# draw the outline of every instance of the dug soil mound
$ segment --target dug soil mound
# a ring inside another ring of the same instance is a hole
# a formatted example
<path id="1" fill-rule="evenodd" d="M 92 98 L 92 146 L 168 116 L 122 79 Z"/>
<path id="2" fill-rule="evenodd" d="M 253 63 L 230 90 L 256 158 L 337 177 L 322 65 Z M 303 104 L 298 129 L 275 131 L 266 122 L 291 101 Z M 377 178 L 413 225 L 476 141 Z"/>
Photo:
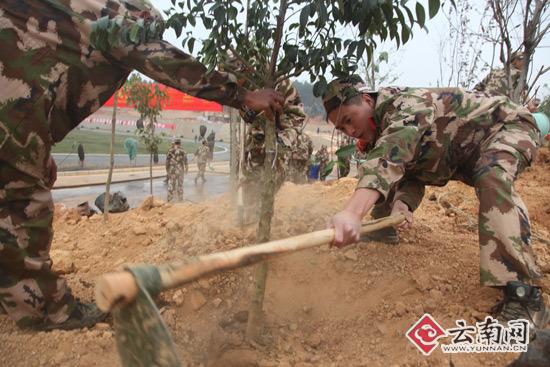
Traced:
<path id="1" fill-rule="evenodd" d="M 456 319 L 465 319 L 470 325 L 484 318 L 499 299 L 498 291 L 479 288 L 479 251 L 477 237 L 477 202 L 473 188 L 454 182 L 443 188 L 429 188 L 422 206 L 415 214 L 415 224 L 412 230 L 401 233 L 402 241 L 398 247 L 376 243 L 362 243 L 340 250 L 325 246 L 273 260 L 270 264 L 265 302 L 265 326 L 261 344 L 249 345 L 243 339 L 251 290 L 253 269 L 247 268 L 204 279 L 178 290 L 163 293 L 157 301 L 185 366 L 504 366 L 517 356 L 512 354 L 463 354 L 450 357 L 438 350 L 429 357 L 423 356 L 405 337 L 406 330 L 428 311 L 445 328 L 454 328 Z M 187 203 L 174 205 L 148 199 L 140 208 L 125 213 L 112 215 L 105 225 L 100 216 L 80 217 L 72 210 L 56 206 L 52 252 L 55 270 L 65 274 L 75 294 L 85 300 L 92 300 L 95 279 L 102 274 L 119 268 L 125 263 L 162 263 L 247 245 L 255 242 L 255 226 L 239 229 L 235 224 L 235 210 L 231 207 L 229 197 L 221 197 L 202 204 Z M 112 328 L 107 322 L 88 330 L 64 332 L 38 333 L 18 330 L 6 316 L 0 316 L 0 366 L 120 366 Z M 338 182 L 298 186 L 286 183 L 277 196 L 272 238 L 277 239 L 325 228 L 327 219 L 339 210 L 354 190 L 356 179 L 343 179 Z M 550 252 L 548 248 L 550 225 L 550 165 L 541 163 L 522 175 L 516 186 L 530 209 L 534 232 L 534 247 L 545 276 L 541 283 L 550 295 Z"/>

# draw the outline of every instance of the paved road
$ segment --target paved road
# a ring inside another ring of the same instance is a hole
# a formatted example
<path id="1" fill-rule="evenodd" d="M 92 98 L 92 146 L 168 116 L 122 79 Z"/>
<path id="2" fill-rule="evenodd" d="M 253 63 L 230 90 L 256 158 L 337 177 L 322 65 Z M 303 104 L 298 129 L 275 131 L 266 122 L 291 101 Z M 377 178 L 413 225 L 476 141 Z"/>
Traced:
<path id="1" fill-rule="evenodd" d="M 78 170 L 79 166 L 78 155 L 74 153 L 68 154 L 57 153 L 52 154 L 60 171 L 71 170 Z M 109 154 L 86 154 L 85 159 L 85 165 L 84 170 L 109 168 Z M 222 142 L 217 142 L 216 147 L 221 148 L 221 151 L 214 152 L 214 161 L 225 161 L 229 160 L 229 144 Z M 115 154 L 115 168 L 127 167 L 131 165 L 127 154 Z M 136 166 L 149 166 L 149 155 L 145 154 L 139 154 L 136 159 Z M 159 165 L 164 165 L 166 154 L 159 154 Z M 193 156 L 194 155 L 190 154 L 188 155 L 190 162 Z"/>
<path id="2" fill-rule="evenodd" d="M 195 202 L 202 201 L 224 193 L 229 191 L 229 175 L 209 174 L 207 170 L 206 175 L 207 182 L 203 185 L 199 185 L 195 186 L 194 181 L 195 173 L 187 175 L 184 180 L 184 200 L 189 200 Z M 79 204 L 86 201 L 93 205 L 97 196 L 104 192 L 105 188 L 102 184 L 97 186 L 92 186 L 68 189 L 58 189 L 52 191 L 54 202 L 64 204 L 70 208 L 75 207 Z M 119 183 L 111 185 L 111 192 L 121 191 L 125 194 L 131 208 L 137 207 L 149 194 L 149 180 L 124 183 Z M 153 191 L 154 195 L 166 200 L 167 194 L 167 187 L 164 183 L 164 179 L 155 179 L 153 182 Z"/>

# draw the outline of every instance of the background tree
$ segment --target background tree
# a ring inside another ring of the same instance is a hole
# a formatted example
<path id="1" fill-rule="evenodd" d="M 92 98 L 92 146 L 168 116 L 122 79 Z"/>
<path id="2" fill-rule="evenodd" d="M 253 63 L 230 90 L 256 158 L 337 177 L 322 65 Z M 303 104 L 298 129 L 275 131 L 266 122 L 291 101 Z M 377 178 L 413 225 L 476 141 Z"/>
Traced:
<path id="1" fill-rule="evenodd" d="M 357 62 L 365 55 L 370 60 L 377 43 L 386 40 L 391 40 L 398 47 L 410 39 L 415 23 L 424 28 L 426 9 L 417 1 L 412 9 L 407 2 L 396 0 L 363 1 L 293 0 L 280 0 L 276 2 L 265 0 L 250 1 L 228 0 L 189 0 L 180 2 L 172 0 L 173 7 L 168 11 L 171 15 L 167 23 L 174 29 L 178 38 L 186 28 L 183 46 L 193 52 L 196 40 L 193 30 L 199 19 L 210 35 L 202 41 L 199 57 L 212 70 L 219 64 L 228 64 L 227 69 L 253 88 L 275 88 L 286 80 L 307 73 L 314 84 L 313 94 L 320 97 L 327 87 L 326 73 L 335 76 L 345 76 L 357 71 Z M 273 164 L 276 152 L 276 135 L 275 126 L 279 124 L 279 116 L 274 115 L 274 123 L 264 126 L 265 140 L 264 179 L 258 235 L 258 243 L 269 241 L 274 195 L 274 172 Z M 249 338 L 257 340 L 260 333 L 267 264 L 261 264 L 256 273 L 256 289 L 249 315 L 247 334 Z M 428 12 L 431 18 L 437 13 L 440 5 L 439 0 L 430 0 Z M 349 34 L 343 37 L 341 31 L 348 25 L 357 30 L 358 37 Z M 228 61 L 236 58 L 243 67 L 232 68 Z"/>
<path id="2" fill-rule="evenodd" d="M 439 61 L 440 67 L 439 71 L 438 86 L 443 87 L 458 87 L 468 89 L 472 89 L 479 80 L 481 74 L 491 69 L 494 57 L 494 53 L 490 62 L 485 62 L 482 57 L 482 45 L 488 41 L 477 35 L 484 34 L 483 25 L 475 22 L 474 15 L 477 10 L 472 4 L 470 0 L 464 0 L 459 2 L 454 6 L 449 3 L 442 4 L 442 11 L 447 21 L 447 29 L 440 33 L 440 39 L 438 47 Z M 485 7 L 481 19 L 486 18 L 489 13 L 489 9 Z"/>
<path id="3" fill-rule="evenodd" d="M 512 85 L 510 69 L 512 53 L 522 51 L 525 55 L 525 63 L 515 90 L 511 88 L 509 96 L 516 102 L 522 103 L 536 94 L 537 82 L 550 68 L 543 65 L 537 70 L 533 70 L 533 57 L 537 48 L 543 40 L 547 39 L 550 28 L 550 0 L 488 0 L 481 2 L 463 0 L 455 6 L 443 6 L 443 12 L 448 19 L 449 29 L 441 41 L 440 52 L 441 65 L 439 86 L 456 86 L 471 89 L 482 77 L 483 72 L 489 72 L 497 68 L 504 68 L 508 81 L 508 85 Z"/>
<path id="4" fill-rule="evenodd" d="M 297 89 L 301 97 L 304 107 L 304 111 L 307 115 L 312 117 L 319 116 L 324 119 L 325 117 L 325 113 L 322 101 L 322 99 L 318 97 L 313 94 L 313 84 L 307 81 L 301 82 L 297 80 L 293 82 L 293 86 Z"/>
<path id="5" fill-rule="evenodd" d="M 104 202 L 103 221 L 104 223 L 108 221 L 109 206 L 110 198 L 110 188 L 114 166 L 114 151 L 116 128 L 116 121 L 118 101 L 119 91 L 114 93 L 114 102 L 112 115 L 111 130 L 110 153 L 109 168 L 108 175 L 106 183 L 106 189 L 105 193 Z"/>
<path id="6" fill-rule="evenodd" d="M 141 141 L 145 144 L 146 148 L 150 155 L 150 194 L 153 195 L 153 183 L 152 175 L 153 155 L 158 152 L 159 146 L 162 140 L 161 137 L 155 135 L 155 125 L 162 110 L 162 105 L 168 98 L 167 93 L 159 88 L 158 84 L 146 83 L 137 73 L 133 73 L 124 86 L 124 91 L 127 96 L 127 103 L 135 108 L 140 115 L 140 119 L 144 122 L 144 128 L 135 130 Z"/>
<path id="7" fill-rule="evenodd" d="M 520 50 L 524 53 L 526 61 L 521 71 L 519 82 L 515 90 L 511 91 L 510 97 L 517 102 L 524 102 L 528 95 L 532 92 L 537 80 L 550 69 L 550 67 L 542 66 L 538 72 L 529 78 L 534 53 L 541 41 L 547 37 L 550 29 L 550 11 L 549 0 L 489 0 L 488 5 L 492 11 L 492 19 L 496 27 L 496 42 L 497 40 L 500 61 L 504 64 L 507 77 L 510 81 L 510 62 L 513 52 Z M 521 92 L 527 90 L 526 94 Z"/>

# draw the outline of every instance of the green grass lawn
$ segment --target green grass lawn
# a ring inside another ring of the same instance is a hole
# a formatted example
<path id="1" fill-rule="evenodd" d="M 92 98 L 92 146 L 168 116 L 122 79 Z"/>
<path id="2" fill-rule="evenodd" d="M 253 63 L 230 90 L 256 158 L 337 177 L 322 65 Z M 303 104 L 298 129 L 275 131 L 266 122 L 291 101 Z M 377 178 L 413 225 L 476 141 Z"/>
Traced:
<path id="1" fill-rule="evenodd" d="M 83 143 L 85 154 L 91 154 L 98 153 L 109 154 L 111 133 L 104 130 L 97 130 L 97 131 L 85 129 L 75 129 L 68 134 L 65 139 L 54 146 L 52 152 L 55 153 L 76 153 L 77 145 Z M 140 141 L 138 137 L 134 134 L 123 133 L 117 132 L 115 139 L 115 154 L 126 154 L 124 143 L 125 139 L 130 137 L 138 140 L 138 154 L 146 154 L 147 152 L 144 143 Z M 198 144 L 186 141 L 182 141 L 182 148 L 188 153 L 194 153 L 198 147 Z M 171 138 L 165 138 L 162 142 L 159 151 L 162 154 L 166 153 L 171 143 Z"/>

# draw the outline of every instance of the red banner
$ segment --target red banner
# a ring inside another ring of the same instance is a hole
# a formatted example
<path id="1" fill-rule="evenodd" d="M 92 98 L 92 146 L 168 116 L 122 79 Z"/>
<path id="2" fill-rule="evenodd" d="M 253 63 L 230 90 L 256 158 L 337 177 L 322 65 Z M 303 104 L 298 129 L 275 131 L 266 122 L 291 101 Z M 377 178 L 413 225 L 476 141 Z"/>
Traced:
<path id="1" fill-rule="evenodd" d="M 223 108 L 220 104 L 191 96 L 172 88 L 159 84 L 158 83 L 159 88 L 167 93 L 169 98 L 163 105 L 163 110 L 182 110 L 187 111 L 210 112 L 223 112 Z M 122 90 L 119 91 L 118 107 L 133 107 L 128 105 L 126 96 Z M 105 103 L 105 106 L 113 107 L 114 103 L 114 95 Z M 151 88 L 155 88 L 158 84 L 151 84 Z"/>

